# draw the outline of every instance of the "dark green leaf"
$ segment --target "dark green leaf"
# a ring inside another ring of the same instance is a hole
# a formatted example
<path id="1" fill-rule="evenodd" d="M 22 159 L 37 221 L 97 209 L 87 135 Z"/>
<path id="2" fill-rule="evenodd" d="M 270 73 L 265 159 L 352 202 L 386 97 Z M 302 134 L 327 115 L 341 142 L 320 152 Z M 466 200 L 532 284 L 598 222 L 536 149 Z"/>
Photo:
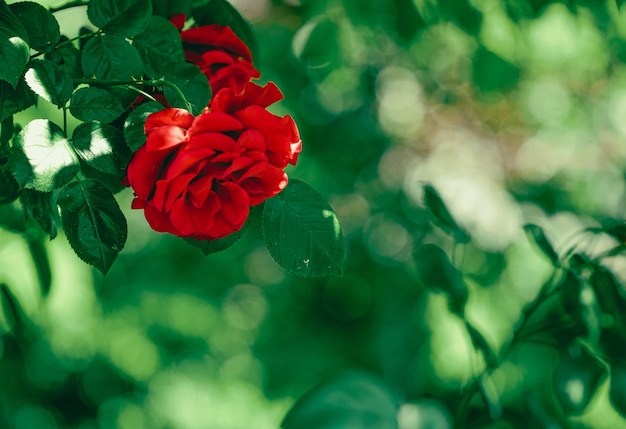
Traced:
<path id="1" fill-rule="evenodd" d="M 96 120 L 105 123 L 111 122 L 122 114 L 124 110 L 118 99 L 108 91 L 104 89 L 93 87 L 79 88 L 72 96 L 70 106 L 70 113 L 74 116 L 82 121 L 87 122 Z"/>
<path id="2" fill-rule="evenodd" d="M 313 277 L 342 274 L 345 253 L 343 236 L 338 218 L 326 201 L 310 186 L 298 180 L 291 179 L 289 185 L 279 194 L 265 202 L 262 221 L 266 244 L 272 256 L 288 272 L 306 277 Z"/>
<path id="3" fill-rule="evenodd" d="M 129 114 L 124 124 L 124 137 L 129 148 L 134 152 L 146 143 L 146 137 L 144 129 L 145 122 L 148 116 L 153 113 L 164 109 L 164 106 L 156 102 L 148 102 L 140 105 Z"/>
<path id="4" fill-rule="evenodd" d="M 178 87 L 182 92 L 186 99 L 192 106 L 192 113 L 197 116 L 208 104 L 211 98 L 211 89 L 207 78 L 198 67 L 192 64 L 183 62 L 177 62 L 175 63 L 169 63 L 164 74 L 164 78 Z M 168 86 L 164 86 L 163 91 L 166 99 L 171 106 L 188 109 L 188 107 L 173 89 Z"/>
<path id="5" fill-rule="evenodd" d="M 142 78 L 143 66 L 139 52 L 125 39 L 120 37 L 104 35 L 100 35 L 90 39 L 86 44 L 83 50 L 81 60 L 84 75 L 89 78 L 94 77 L 100 79 L 113 79 L 125 81 Z"/>
<path id="6" fill-rule="evenodd" d="M 381 381 L 369 375 L 358 372 L 350 372 L 329 380 L 312 390 L 296 402 L 286 416 L 280 427 L 284 429 L 344 429 L 348 428 L 397 429 L 397 413 L 399 405 L 397 400 L 386 385 Z"/>
<path id="7" fill-rule="evenodd" d="M 0 122 L 0 145 L 4 145 L 10 141 L 15 133 L 15 129 L 12 117 L 8 117 Z"/>
<path id="8" fill-rule="evenodd" d="M 450 301 L 450 308 L 452 312 L 462 315 L 469 295 L 467 288 L 461 274 L 451 263 L 445 251 L 437 245 L 429 243 L 420 247 L 414 254 L 418 279 L 423 286 L 427 288 L 442 291 L 448 294 Z"/>
<path id="9" fill-rule="evenodd" d="M 0 79 L 10 83 L 13 88 L 16 88 L 18 82 L 30 58 L 30 50 L 28 33 L 20 21 L 9 8 L 4 0 L 0 1 Z"/>
<path id="10" fill-rule="evenodd" d="M 481 351 L 486 360 L 487 364 L 491 366 L 497 364 L 497 357 L 493 351 L 491 347 L 482 334 L 482 333 L 475 328 L 466 320 L 465 325 L 473 345 L 476 349 Z"/>
<path id="11" fill-rule="evenodd" d="M 246 222 L 240 230 L 234 232 L 223 238 L 215 240 L 197 240 L 190 238 L 185 238 L 184 240 L 191 245 L 199 249 L 205 256 L 225 250 L 234 245 L 244 235 L 247 230 L 249 223 L 247 220 Z"/>
<path id="12" fill-rule="evenodd" d="M 53 62 L 61 67 L 65 74 L 73 78 L 79 78 L 83 77 L 79 50 L 70 44 L 64 45 L 46 54 L 45 58 Z M 59 40 L 63 42 L 69 40 L 64 36 Z"/>
<path id="13" fill-rule="evenodd" d="M 87 14 L 90 21 L 97 27 L 101 29 L 108 34 L 124 37 L 132 37 L 144 31 L 152 14 L 152 4 L 150 0 L 91 0 L 88 5 Z"/>
<path id="14" fill-rule="evenodd" d="M 178 31 L 171 22 L 164 18 L 159 16 L 153 16 L 149 22 L 148 26 L 143 33 L 134 38 L 133 45 L 139 53 L 143 61 L 146 74 L 152 78 L 158 78 L 163 76 L 169 64 L 173 62 L 180 63 L 185 62 L 181 38 Z"/>
<path id="15" fill-rule="evenodd" d="M 25 75 L 25 79 L 31 90 L 41 97 L 61 108 L 71 97 L 74 88 L 71 76 L 66 73 L 60 66 L 49 60 L 32 60 L 30 63 Z"/>
<path id="16" fill-rule="evenodd" d="M 542 228 L 537 225 L 533 224 L 524 224 L 524 229 L 527 234 L 531 240 L 535 243 L 544 255 L 547 256 L 551 263 L 556 267 L 560 266 L 559 257 L 552 245 L 545 234 Z"/>
<path id="17" fill-rule="evenodd" d="M 48 253 L 43 240 L 37 239 L 29 239 L 28 242 L 29 252 L 35 268 L 40 286 L 42 295 L 46 296 L 50 290 L 52 277 Z"/>
<path id="18" fill-rule="evenodd" d="M 10 152 L 8 148 L 3 147 L 0 151 L 0 204 L 6 204 L 15 201 L 18 197 L 21 189 L 12 172 L 12 166 L 9 162 L 9 156 Z M 7 120 L 12 126 L 12 121 Z"/>
<path id="19" fill-rule="evenodd" d="M 29 88 L 23 79 L 21 79 L 15 88 L 5 81 L 0 81 L 0 121 L 10 118 L 14 114 L 26 109 L 35 104 L 36 98 L 33 92 Z"/>
<path id="20" fill-rule="evenodd" d="M 115 127 L 97 122 L 88 122 L 78 126 L 73 133 L 71 143 L 75 150 L 81 160 L 91 167 L 101 172 L 113 175 L 118 175 L 123 174 L 124 170 L 116 160 L 117 149 L 125 147 L 124 137 L 121 132 Z"/>
<path id="21" fill-rule="evenodd" d="M 247 45 L 251 52 L 253 59 L 258 62 L 259 52 L 258 43 L 254 33 L 250 25 L 232 5 L 226 0 L 209 0 L 194 7 L 192 11 L 192 15 L 197 25 L 203 25 L 218 24 L 230 27 L 237 36 Z"/>
<path id="22" fill-rule="evenodd" d="M 3 329 L 7 332 L 18 332 L 21 330 L 23 323 L 26 319 L 22 309 L 14 294 L 6 284 L 2 283 L 0 286 L 0 310 L 5 321 Z"/>
<path id="23" fill-rule="evenodd" d="M 608 374 L 607 365 L 601 361 L 597 354 L 587 346 L 578 342 L 572 345 L 567 352 L 562 353 L 559 364 L 554 372 L 553 383 L 555 397 L 566 415 L 579 415 L 583 413 L 594 396 L 599 386 Z"/>
<path id="24" fill-rule="evenodd" d="M 433 221 L 437 225 L 449 234 L 453 236 L 458 243 L 466 243 L 470 241 L 470 237 L 464 229 L 459 226 L 450 213 L 446 205 L 443 201 L 439 194 L 433 186 L 427 184 L 424 187 L 424 203 Z"/>
<path id="25" fill-rule="evenodd" d="M 70 146 L 68 141 L 63 132 L 56 124 L 44 119 L 35 119 L 27 124 L 18 135 L 16 139 L 16 155 L 12 164 L 16 180 L 22 186 L 44 192 L 51 191 L 64 185 L 74 177 L 79 170 L 78 157 Z"/>
<path id="26" fill-rule="evenodd" d="M 124 246 L 127 236 L 127 222 L 112 193 L 99 182 L 92 180 L 86 180 L 68 183 L 61 191 L 57 201 L 61 209 L 63 228 L 70 244 L 78 256 L 84 261 L 93 266 L 104 274 L 108 271 L 118 254 Z"/>
<path id="27" fill-rule="evenodd" d="M 27 214 L 35 220 L 39 226 L 51 239 L 55 238 L 57 234 L 58 212 L 53 192 L 42 192 L 31 189 L 24 189 L 20 194 L 20 201 Z"/>
<path id="28" fill-rule="evenodd" d="M 20 21 L 28 35 L 30 47 L 35 50 L 41 52 L 49 51 L 58 41 L 60 37 L 60 32 L 59 25 L 54 16 L 43 6 L 37 3 L 28 1 L 14 3 L 9 6 L 11 10 Z"/>
<path id="29" fill-rule="evenodd" d="M 193 0 L 178 0 L 174 2 L 170 0 L 152 0 L 153 12 L 154 15 L 158 15 L 166 18 L 170 18 L 174 15 L 181 14 L 189 15 L 191 11 Z"/>
<path id="30" fill-rule="evenodd" d="M 626 368 L 623 366 L 614 365 L 611 369 L 610 380 L 609 396 L 611 403 L 622 416 L 626 418 Z"/>
<path id="31" fill-rule="evenodd" d="M 514 87 L 520 79 L 520 68 L 496 54 L 481 46 L 475 53 L 473 58 L 472 79 L 473 83 L 483 92 L 499 92 L 508 90 Z"/>

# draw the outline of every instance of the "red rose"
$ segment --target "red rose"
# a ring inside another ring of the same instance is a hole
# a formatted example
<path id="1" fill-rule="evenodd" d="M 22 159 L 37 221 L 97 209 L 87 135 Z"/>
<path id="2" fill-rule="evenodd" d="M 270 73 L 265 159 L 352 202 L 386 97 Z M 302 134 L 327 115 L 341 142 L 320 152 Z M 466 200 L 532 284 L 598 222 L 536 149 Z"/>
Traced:
<path id="1" fill-rule="evenodd" d="M 300 147 L 299 135 L 293 120 L 288 116 L 281 118 L 270 113 L 261 106 L 248 106 L 231 114 L 207 109 L 197 117 L 182 109 L 166 109 L 150 115 L 145 123 L 146 143 L 134 155 L 127 169 L 127 182 L 134 190 L 136 196 L 131 207 L 136 209 L 143 208 L 148 222 L 157 231 L 168 232 L 178 236 L 200 239 L 218 239 L 240 229 L 248 216 L 249 208 L 279 193 L 287 185 L 287 176 L 282 169 L 289 163 L 295 164 Z"/>

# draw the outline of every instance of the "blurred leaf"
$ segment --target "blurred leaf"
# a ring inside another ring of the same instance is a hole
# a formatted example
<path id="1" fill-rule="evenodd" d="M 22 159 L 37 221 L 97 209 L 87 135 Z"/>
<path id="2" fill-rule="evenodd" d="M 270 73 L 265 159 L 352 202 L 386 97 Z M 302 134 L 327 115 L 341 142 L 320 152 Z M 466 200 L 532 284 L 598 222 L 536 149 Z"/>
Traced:
<path id="1" fill-rule="evenodd" d="M 87 87 L 76 90 L 72 96 L 69 109 L 72 115 L 84 122 L 94 121 L 99 121 L 105 123 L 111 122 L 120 116 L 125 111 L 117 98 L 110 92 L 104 89 L 93 87 Z"/>
<path id="2" fill-rule="evenodd" d="M 105 34 L 90 38 L 82 51 L 81 59 L 81 63 L 84 74 L 87 78 L 108 79 L 113 79 L 127 81 L 141 78 L 143 73 L 143 64 L 137 49 L 124 38 Z"/>
<path id="3" fill-rule="evenodd" d="M 21 325 L 23 315 L 20 307 L 13 293 L 5 283 L 1 283 L 0 286 L 0 308 L 6 322 L 5 328 L 7 332 L 14 332 L 18 331 Z"/>
<path id="4" fill-rule="evenodd" d="M 11 10 L 4 0 L 0 1 L 0 79 L 6 81 L 15 89 L 20 78 L 30 58 L 30 50 L 28 33 L 20 21 Z"/>
<path id="5" fill-rule="evenodd" d="M 124 173 L 125 169 L 116 162 L 116 156 L 120 150 L 126 147 L 122 132 L 113 126 L 93 121 L 80 124 L 74 131 L 72 136 L 71 143 L 75 150 L 81 160 L 91 167 L 101 172 L 121 177 Z"/>
<path id="6" fill-rule="evenodd" d="M 164 109 L 164 106 L 156 102 L 147 102 L 141 104 L 129 114 L 124 123 L 124 137 L 127 145 L 133 153 L 146 143 L 146 137 L 144 129 L 145 121 L 149 115 Z"/>
<path id="7" fill-rule="evenodd" d="M 485 93 L 492 92 L 501 92 L 506 91 L 514 87 L 520 79 L 520 69 L 516 66 L 496 54 L 481 46 L 476 51 L 473 58 L 472 79 L 473 83 L 480 91 Z"/>
<path id="8" fill-rule="evenodd" d="M 45 119 L 35 119 L 27 124 L 17 136 L 15 144 L 15 156 L 12 160 L 13 172 L 18 183 L 22 186 L 45 192 L 61 187 L 70 181 L 75 176 L 79 169 L 78 159 L 63 131 L 55 124 Z"/>
<path id="9" fill-rule="evenodd" d="M 25 80 L 31 90 L 41 97 L 54 104 L 58 107 L 63 107 L 70 98 L 74 89 L 72 79 L 60 66 L 49 60 L 32 60 L 30 63 L 25 75 Z"/>
<path id="10" fill-rule="evenodd" d="M 345 255 L 344 240 L 340 224 L 336 215 L 323 197 L 307 184 L 291 178 L 287 187 L 279 194 L 265 202 L 262 221 L 266 244 L 271 254 L 278 264 L 290 273 L 306 277 L 316 277 L 342 274 Z"/>
<path id="11" fill-rule="evenodd" d="M 234 245 L 244 235 L 247 230 L 249 223 L 247 220 L 240 230 L 232 233 L 224 238 L 213 240 L 198 240 L 191 238 L 184 238 L 185 241 L 191 245 L 199 249 L 205 256 L 225 250 Z"/>
<path id="12" fill-rule="evenodd" d="M 20 202 L 29 215 L 35 220 L 44 232 L 48 235 L 50 239 L 54 239 L 57 234 L 58 212 L 53 192 L 42 192 L 31 189 L 24 189 L 20 194 Z"/>
<path id="13" fill-rule="evenodd" d="M 192 104 L 192 113 L 197 116 L 208 104 L 211 98 L 211 89 L 208 79 L 198 67 L 192 64 L 184 62 L 175 62 L 168 64 L 167 70 L 163 71 L 163 77 L 177 86 L 183 94 L 188 102 Z M 168 103 L 173 107 L 178 107 L 188 109 L 188 106 L 180 98 L 177 93 L 168 86 L 163 86 L 163 92 Z"/>
<path id="14" fill-rule="evenodd" d="M 108 34 L 124 37 L 132 37 L 144 31 L 152 14 L 152 4 L 150 0 L 91 0 L 88 4 L 87 13 L 89 20 L 97 27 L 103 30 Z"/>
<path id="15" fill-rule="evenodd" d="M 27 85 L 24 79 L 20 79 L 15 88 L 5 81 L 0 81 L 0 121 L 10 118 L 14 114 L 22 111 L 35 104 L 36 98 L 34 94 Z"/>
<path id="16" fill-rule="evenodd" d="M 537 225 L 533 224 L 524 224 L 524 229 L 527 234 L 532 241 L 536 244 L 541 252 L 546 256 L 547 256 L 551 263 L 556 267 L 560 266 L 559 257 L 552 245 L 545 234 L 542 228 Z"/>
<path id="17" fill-rule="evenodd" d="M 362 429 L 397 429 L 397 415 L 398 402 L 387 386 L 377 379 L 367 374 L 356 372 L 351 372 L 329 380 L 315 388 L 299 399 L 286 416 L 280 428 L 287 429 L 343 429 L 347 428 Z"/>
<path id="18" fill-rule="evenodd" d="M 415 260 L 418 279 L 423 286 L 432 290 L 437 290 L 445 292 L 449 297 L 449 302 L 450 310 L 454 313 L 462 316 L 464 313 L 464 308 L 469 295 L 467 288 L 461 274 L 451 263 L 445 251 L 437 245 L 429 243 L 422 246 L 416 250 L 413 256 Z"/>
<path id="19" fill-rule="evenodd" d="M 478 350 L 482 352 L 486 362 L 490 366 L 497 364 L 497 357 L 488 343 L 480 331 L 475 328 L 465 319 L 465 326 L 467 330 L 473 345 Z"/>
<path id="20" fill-rule="evenodd" d="M 152 78 L 159 78 L 163 76 L 172 63 L 183 63 L 185 60 L 183 50 L 182 41 L 178 30 L 171 22 L 164 18 L 159 16 L 152 16 L 145 31 L 137 36 L 133 40 L 133 45 L 137 50 L 144 64 L 145 73 Z"/>
<path id="21" fill-rule="evenodd" d="M 626 419 L 626 367 L 619 365 L 615 365 L 611 367 L 610 379 L 609 398 L 611 403 L 620 414 Z"/>
<path id="22" fill-rule="evenodd" d="M 105 274 L 109 269 L 126 242 L 127 234 L 127 225 L 126 220 L 111 192 L 99 182 L 92 180 L 85 180 L 68 183 L 60 192 L 57 202 L 61 209 L 63 226 L 65 233 L 72 248 L 81 259 Z"/>
<path id="23" fill-rule="evenodd" d="M 567 352 L 563 352 L 553 376 L 553 385 L 555 397 L 566 415 L 581 415 L 586 409 L 600 385 L 608 375 L 608 366 L 600 360 L 597 354 L 586 345 L 580 342 L 575 342 Z"/>
<path id="24" fill-rule="evenodd" d="M 192 8 L 192 16 L 197 25 L 203 25 L 218 24 L 230 27 L 235 34 L 248 46 L 252 55 L 254 63 L 259 61 L 259 49 L 257 40 L 251 26 L 231 4 L 226 0 L 209 0 L 200 2 Z"/>
<path id="25" fill-rule="evenodd" d="M 301 27 L 294 36 L 292 42 L 292 51 L 295 57 L 302 66 L 304 68 L 314 75 L 314 79 L 321 79 L 333 69 L 339 65 L 341 53 L 339 42 L 339 33 L 337 25 L 327 17 L 319 16 L 314 18 Z"/>
<path id="26" fill-rule="evenodd" d="M 435 224 L 436 224 L 446 232 L 454 237 L 455 240 L 460 243 L 465 243 L 470 242 L 471 238 L 464 229 L 459 226 L 450 213 L 446 205 L 443 201 L 439 194 L 433 186 L 426 184 L 423 189 L 424 193 L 424 204 Z"/>
<path id="27" fill-rule="evenodd" d="M 60 37 L 60 30 L 59 25 L 52 13 L 43 6 L 37 3 L 29 1 L 16 2 L 9 6 L 11 10 L 20 21 L 27 33 L 30 47 L 35 50 L 41 52 L 47 52 L 57 43 Z"/>
<path id="28" fill-rule="evenodd" d="M 460 27 L 468 33 L 475 35 L 478 34 L 482 25 L 482 14 L 475 8 L 470 0 L 439 0 L 437 3 L 443 16 L 459 24 Z"/>
<path id="29" fill-rule="evenodd" d="M 52 277 L 48 253 L 43 240 L 39 239 L 27 239 L 30 254 L 33 262 L 41 290 L 42 296 L 46 296 L 50 290 Z"/>

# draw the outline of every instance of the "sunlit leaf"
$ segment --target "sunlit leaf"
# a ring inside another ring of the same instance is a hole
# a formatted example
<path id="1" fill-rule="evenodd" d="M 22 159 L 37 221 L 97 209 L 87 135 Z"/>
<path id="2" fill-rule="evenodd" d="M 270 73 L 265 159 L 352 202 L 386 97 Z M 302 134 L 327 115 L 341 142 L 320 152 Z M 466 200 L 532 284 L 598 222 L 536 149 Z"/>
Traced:
<path id="1" fill-rule="evenodd" d="M 384 383 L 376 378 L 366 374 L 357 372 L 350 372 L 325 382 L 309 392 L 298 400 L 286 416 L 281 426 L 284 429 L 336 429 L 355 428 L 397 429 L 397 419 L 398 401 Z"/>
<path id="2" fill-rule="evenodd" d="M 19 20 L 26 30 L 30 47 L 36 51 L 45 52 L 50 50 L 58 41 L 60 37 L 60 30 L 59 25 L 52 13 L 40 4 L 29 1 L 23 1 L 14 3 L 9 6 L 11 10 Z"/>
<path id="3" fill-rule="evenodd" d="M 81 160 L 91 167 L 99 171 L 113 175 L 118 175 L 123 173 L 123 169 L 116 160 L 117 149 L 125 146 L 124 138 L 121 132 L 115 127 L 97 122 L 90 122 L 79 125 L 75 130 L 72 136 L 71 143 Z"/>
<path id="4" fill-rule="evenodd" d="M 35 119 L 27 124 L 17 136 L 16 143 L 15 158 L 12 158 L 13 169 L 16 180 L 22 186 L 44 192 L 51 191 L 64 185 L 72 179 L 78 171 L 78 157 L 71 147 L 68 140 L 62 130 L 56 124 L 44 119 Z"/>
<path id="5" fill-rule="evenodd" d="M 74 89 L 71 77 L 59 66 L 53 62 L 48 60 L 32 60 L 30 63 L 25 75 L 25 80 L 32 91 L 43 98 L 59 107 L 63 107 L 70 98 Z"/>
<path id="6" fill-rule="evenodd" d="M 313 277 L 342 274 L 345 254 L 344 241 L 341 226 L 336 215 L 323 197 L 307 184 L 298 180 L 291 179 L 288 186 L 276 196 L 266 201 L 263 213 L 263 229 L 267 247 L 278 264 L 291 273 L 306 277 Z"/>
<path id="7" fill-rule="evenodd" d="M 61 209 L 63 228 L 70 244 L 78 256 L 84 261 L 93 266 L 104 274 L 108 271 L 118 254 L 124 246 L 127 236 L 127 225 L 126 220 L 113 195 L 108 189 L 98 182 L 93 180 L 85 180 L 68 183 L 61 191 L 57 201 Z"/>
<path id="8" fill-rule="evenodd" d="M 89 20 L 97 27 L 103 30 L 108 34 L 125 37 L 132 37 L 144 31 L 152 14 L 152 4 L 150 0 L 91 0 L 88 4 L 87 13 Z"/>

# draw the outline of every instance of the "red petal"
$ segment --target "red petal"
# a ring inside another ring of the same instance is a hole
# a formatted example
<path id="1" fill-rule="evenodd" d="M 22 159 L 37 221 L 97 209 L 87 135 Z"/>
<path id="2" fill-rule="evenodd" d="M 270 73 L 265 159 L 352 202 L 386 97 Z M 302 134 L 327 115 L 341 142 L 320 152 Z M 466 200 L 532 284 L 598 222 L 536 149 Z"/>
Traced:
<path id="1" fill-rule="evenodd" d="M 144 129 L 147 136 L 150 133 L 155 129 L 165 125 L 175 125 L 182 128 L 188 128 L 193 124 L 194 116 L 186 110 L 177 108 L 168 108 L 151 114 L 147 117 Z"/>
<path id="2" fill-rule="evenodd" d="M 214 24 L 210 25 L 191 28 L 180 33 L 184 44 L 198 45 L 223 49 L 229 51 L 250 61 L 252 61 L 250 50 L 243 41 L 236 36 L 232 30 L 228 27 Z"/>
<path id="3" fill-rule="evenodd" d="M 172 125 L 165 125 L 154 129 L 148 136 L 144 146 L 148 152 L 156 151 L 160 151 L 173 148 L 182 144 L 187 140 L 187 132 L 182 128 Z"/>

